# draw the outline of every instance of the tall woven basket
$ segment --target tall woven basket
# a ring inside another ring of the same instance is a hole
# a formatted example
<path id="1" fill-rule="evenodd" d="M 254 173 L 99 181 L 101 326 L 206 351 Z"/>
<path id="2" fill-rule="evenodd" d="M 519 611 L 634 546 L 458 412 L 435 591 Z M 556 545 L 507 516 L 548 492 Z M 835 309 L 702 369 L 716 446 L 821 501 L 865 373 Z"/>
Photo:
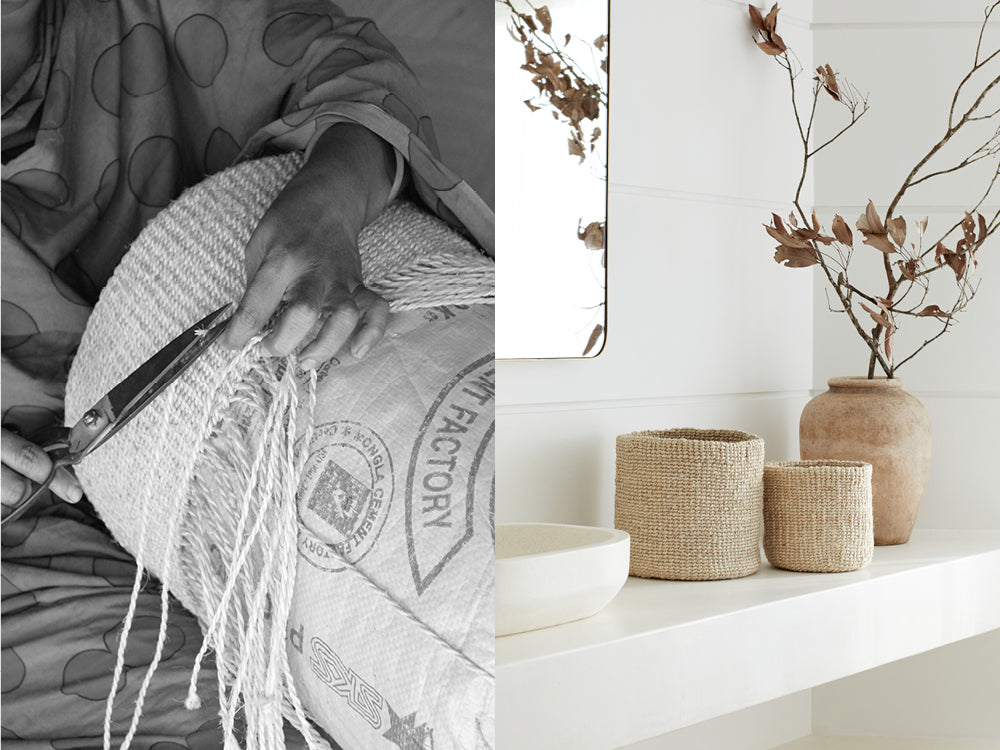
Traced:
<path id="1" fill-rule="evenodd" d="M 774 567 L 803 572 L 842 572 L 860 569 L 872 560 L 874 545 L 872 506 L 871 465 L 860 461 L 806 460 L 767 463 L 764 468 L 764 513 L 765 525 L 764 548 L 768 560 Z"/>
<path id="2" fill-rule="evenodd" d="M 631 534 L 630 574 L 641 577 L 680 580 L 710 580 L 742 577 L 756 572 L 760 565 L 760 545 L 764 450 L 763 440 L 755 435 L 733 430 L 674 429 L 659 431 L 640 431 L 617 437 L 615 526 Z"/>

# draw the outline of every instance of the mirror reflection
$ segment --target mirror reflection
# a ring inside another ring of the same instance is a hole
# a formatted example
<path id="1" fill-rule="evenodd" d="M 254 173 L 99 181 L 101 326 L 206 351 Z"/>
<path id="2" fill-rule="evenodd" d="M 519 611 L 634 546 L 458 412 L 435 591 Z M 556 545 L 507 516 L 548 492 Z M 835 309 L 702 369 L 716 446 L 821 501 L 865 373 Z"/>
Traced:
<path id="1" fill-rule="evenodd" d="M 606 0 L 554 0 L 538 7 L 522 0 L 496 0 L 495 31 L 497 270 L 496 357 L 500 358 L 593 357 L 602 351 L 606 328 L 606 250 L 608 55 L 608 6 Z"/>

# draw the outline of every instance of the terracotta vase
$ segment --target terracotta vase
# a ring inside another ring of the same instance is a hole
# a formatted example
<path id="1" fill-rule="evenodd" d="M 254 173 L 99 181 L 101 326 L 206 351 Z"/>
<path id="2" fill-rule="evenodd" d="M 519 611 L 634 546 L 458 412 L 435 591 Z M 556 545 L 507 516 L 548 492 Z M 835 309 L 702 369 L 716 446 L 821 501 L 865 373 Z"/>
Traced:
<path id="1" fill-rule="evenodd" d="M 929 473 L 931 460 L 931 425 L 926 410 L 919 400 L 903 391 L 901 379 L 840 377 L 828 380 L 829 390 L 813 398 L 803 410 L 800 421 L 800 451 L 802 459 L 833 459 L 866 461 L 872 464 L 872 482 L 874 541 L 876 545 L 900 544 L 908 541 L 916 520 Z"/>

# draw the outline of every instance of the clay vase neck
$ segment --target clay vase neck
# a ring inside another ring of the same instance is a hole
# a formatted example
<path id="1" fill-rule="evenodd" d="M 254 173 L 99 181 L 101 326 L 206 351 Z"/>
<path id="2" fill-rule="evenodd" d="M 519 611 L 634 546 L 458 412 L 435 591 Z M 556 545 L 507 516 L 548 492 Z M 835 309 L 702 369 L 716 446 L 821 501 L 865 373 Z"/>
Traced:
<path id="1" fill-rule="evenodd" d="M 928 415 L 920 401 L 904 391 L 899 378 L 836 377 L 828 381 L 829 390 L 813 398 L 804 408 L 800 421 L 800 453 L 802 459 L 833 459 L 865 461 L 872 464 L 872 490 L 875 545 L 902 544 L 908 540 L 916 520 L 929 473 L 931 460 L 931 427 Z"/>

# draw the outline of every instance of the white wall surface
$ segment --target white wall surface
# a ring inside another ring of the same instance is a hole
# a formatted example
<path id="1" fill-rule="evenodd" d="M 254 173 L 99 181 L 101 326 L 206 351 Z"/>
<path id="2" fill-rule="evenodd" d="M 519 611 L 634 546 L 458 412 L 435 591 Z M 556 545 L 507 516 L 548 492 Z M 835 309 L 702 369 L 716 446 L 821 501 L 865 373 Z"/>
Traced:
<path id="1" fill-rule="evenodd" d="M 764 436 L 771 458 L 793 457 L 797 448 L 797 419 L 812 383 L 812 290 L 810 274 L 783 269 L 772 261 L 773 246 L 761 227 L 772 210 L 785 213 L 796 175 L 797 154 L 784 146 L 793 138 L 781 70 L 753 45 L 746 5 L 735 0 L 692 0 L 686 3 L 614 0 L 611 9 L 612 51 L 607 345 L 596 360 L 498 361 L 497 521 L 540 520 L 610 525 L 613 517 L 614 440 L 617 434 L 639 429 L 678 427 L 738 427 Z M 810 59 L 809 2 L 800 0 L 784 5 L 781 31 L 805 61 Z M 507 296 L 499 304 L 517 304 Z"/>
<path id="2" fill-rule="evenodd" d="M 850 734 L 921 737 L 988 738 L 1000 740 L 1000 640 L 1000 632 L 996 630 L 815 688 L 813 692 L 813 730 L 819 734 Z"/>
<path id="3" fill-rule="evenodd" d="M 871 110 L 855 128 L 819 156 L 815 176 L 816 211 L 826 222 L 837 211 L 853 225 L 869 197 L 883 212 L 910 169 L 943 134 L 954 89 L 970 67 L 985 3 L 980 0 L 952 0 L 948 3 L 901 0 L 815 0 L 813 35 L 816 64 L 828 62 L 870 95 Z M 930 413 L 934 434 L 932 474 L 917 525 L 930 528 L 1000 528 L 1000 489 L 988 469 L 996 460 L 1000 442 L 996 428 L 1000 414 L 1000 246 L 994 237 L 979 255 L 980 290 L 955 327 L 899 370 L 905 388 L 922 400 Z M 979 199 L 991 175 L 978 167 L 926 183 L 905 199 L 896 213 L 910 219 L 929 218 L 928 235 L 935 239 Z M 814 386 L 823 389 L 829 377 L 866 372 L 867 350 L 844 316 L 827 312 L 822 281 L 817 273 L 814 333 Z M 871 261 L 858 277 L 884 295 L 881 252 L 859 245 L 854 258 Z M 927 303 L 950 307 L 955 277 L 945 270 L 935 273 Z M 910 321 L 897 335 L 896 351 L 909 352 L 937 328 Z M 969 138 L 943 151 L 937 167 L 952 166 Z M 1000 17 L 984 39 L 984 49 L 995 49 L 1000 40 Z M 988 218 L 1000 205 L 1000 191 L 981 210 Z M 981 83 L 1000 74 L 1000 61 L 993 61 Z M 976 132 L 984 141 L 996 126 L 995 120 Z M 988 100 L 987 112 L 1000 107 L 1000 94 Z M 836 124 L 832 118 L 822 121 L 825 134 Z"/>
<path id="4" fill-rule="evenodd" d="M 812 691 L 803 691 L 700 723 L 644 741 L 627 746 L 626 750 L 768 750 L 808 735 L 812 732 Z"/>

